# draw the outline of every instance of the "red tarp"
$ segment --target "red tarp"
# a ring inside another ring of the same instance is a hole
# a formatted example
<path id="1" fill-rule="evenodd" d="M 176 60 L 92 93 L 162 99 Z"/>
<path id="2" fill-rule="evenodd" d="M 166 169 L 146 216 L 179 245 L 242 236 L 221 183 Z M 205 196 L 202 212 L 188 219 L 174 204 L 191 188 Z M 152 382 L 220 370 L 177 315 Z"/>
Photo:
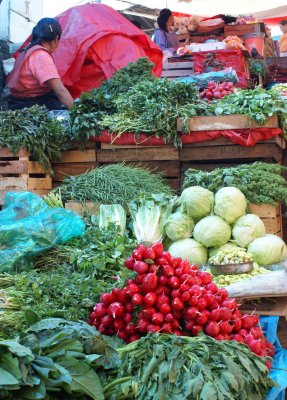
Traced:
<path id="1" fill-rule="evenodd" d="M 114 73 L 125 66 L 130 62 L 134 62 L 141 57 L 148 57 L 155 65 L 153 72 L 157 76 L 161 76 L 162 68 L 162 52 L 154 42 L 142 31 L 111 7 L 100 4 L 86 4 L 70 8 L 55 18 L 60 22 L 63 32 L 59 44 L 53 55 L 60 77 L 74 98 L 79 97 L 82 92 L 100 86 L 102 80 L 110 79 Z M 29 37 L 23 46 L 31 39 Z"/>
<path id="2" fill-rule="evenodd" d="M 261 141 L 267 140 L 279 135 L 283 135 L 281 128 L 259 128 L 253 129 L 249 129 L 202 131 L 194 131 L 189 134 L 181 134 L 182 144 L 188 144 L 207 141 L 217 139 L 222 136 L 227 138 L 234 143 L 244 146 L 250 147 Z M 91 140 L 109 144 L 122 145 L 134 145 L 157 146 L 164 146 L 164 140 L 161 138 L 152 137 L 142 134 L 138 137 L 131 133 L 124 133 L 119 137 L 115 134 L 111 134 L 105 131 L 98 138 L 98 136 L 91 138 Z"/>

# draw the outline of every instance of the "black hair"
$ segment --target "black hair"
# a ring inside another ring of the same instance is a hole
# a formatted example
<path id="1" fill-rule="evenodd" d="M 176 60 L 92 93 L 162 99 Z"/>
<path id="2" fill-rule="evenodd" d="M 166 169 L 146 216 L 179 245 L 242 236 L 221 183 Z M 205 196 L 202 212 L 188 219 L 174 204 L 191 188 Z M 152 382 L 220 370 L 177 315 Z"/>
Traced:
<path id="1" fill-rule="evenodd" d="M 167 32 L 167 24 L 168 20 L 172 15 L 172 11 L 166 8 L 161 10 L 158 18 L 157 19 L 157 23 L 160 29 L 161 29 L 166 32 Z"/>
<path id="2" fill-rule="evenodd" d="M 287 25 L 287 20 L 282 20 L 278 23 L 281 25 Z"/>
<path id="3" fill-rule="evenodd" d="M 56 19 L 52 18 L 42 18 L 33 29 L 32 32 L 32 39 L 29 45 L 20 51 L 26 51 L 32 47 L 40 44 L 43 42 L 51 42 L 57 38 L 60 38 L 62 33 L 62 29 L 59 23 Z"/>

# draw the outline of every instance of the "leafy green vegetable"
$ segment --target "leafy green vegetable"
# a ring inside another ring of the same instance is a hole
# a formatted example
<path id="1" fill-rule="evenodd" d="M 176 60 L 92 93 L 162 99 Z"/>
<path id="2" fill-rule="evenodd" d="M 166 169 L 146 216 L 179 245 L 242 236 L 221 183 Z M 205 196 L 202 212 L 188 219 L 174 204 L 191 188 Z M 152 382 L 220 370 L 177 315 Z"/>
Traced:
<path id="1" fill-rule="evenodd" d="M 217 192 L 220 188 L 228 186 L 234 186 L 241 190 L 249 201 L 256 204 L 261 203 L 265 203 L 274 205 L 279 201 L 287 204 L 287 183 L 285 178 L 280 173 L 287 173 L 287 168 L 277 164 L 258 162 L 250 164 L 244 164 L 228 168 L 217 168 L 210 172 L 193 169 L 186 170 L 183 186 L 185 188 L 197 185 L 201 186 L 213 192 Z"/>
<path id="2" fill-rule="evenodd" d="M 218 190 L 215 194 L 214 213 L 224 219 L 227 223 L 232 224 L 240 217 L 245 214 L 247 206 L 247 202 L 245 197 L 243 193 L 238 189 L 232 186 L 230 187 L 225 187 Z"/>
<path id="3" fill-rule="evenodd" d="M 255 262 L 257 262 L 260 266 L 264 266 L 278 263 L 286 258 L 287 254 L 287 247 L 284 241 L 279 237 L 275 235 L 269 234 L 264 235 L 264 236 L 257 238 L 249 244 L 248 248 L 248 252 L 253 256 Z"/>
<path id="4" fill-rule="evenodd" d="M 174 241 L 191 237 L 194 226 L 194 221 L 193 219 L 182 212 L 181 211 L 177 211 L 170 215 L 168 219 L 166 220 L 165 225 L 165 230 L 167 237 L 173 241 Z"/>
<path id="5" fill-rule="evenodd" d="M 172 190 L 165 182 L 161 175 L 156 173 L 152 173 L 147 169 L 136 166 L 129 166 L 122 164 L 110 164 L 112 165 L 103 166 L 81 175 L 69 177 L 65 180 L 60 188 L 55 189 L 56 194 L 60 189 L 63 200 L 77 200 L 83 202 L 91 200 L 97 203 L 110 204 L 119 204 L 124 206 L 129 202 L 137 198 L 142 191 L 147 195 L 157 193 L 172 194 Z"/>
<path id="6" fill-rule="evenodd" d="M 184 260 L 188 260 L 189 263 L 199 266 L 206 265 L 208 256 L 207 248 L 202 244 L 191 238 L 184 239 L 178 240 L 171 244 L 168 250 L 172 256 L 181 258 Z"/>
<path id="7" fill-rule="evenodd" d="M 214 247 L 221 246 L 229 241 L 231 237 L 231 227 L 227 223 L 227 222 L 220 217 L 215 215 L 211 215 L 213 216 L 208 216 L 202 219 L 195 225 L 193 233 L 194 239 L 198 242 L 202 244 L 207 247 Z"/>
<path id="8" fill-rule="evenodd" d="M 178 337 L 174 335 L 157 334 L 149 335 L 118 350 L 122 363 L 122 367 L 106 376 L 107 384 L 104 389 L 105 397 L 110 400 L 130 399 L 141 400 L 172 400 L 176 399 L 205 400 L 209 399 L 220 400 L 264 399 L 269 389 L 274 386 L 274 382 L 268 377 L 268 369 L 265 364 L 265 360 L 258 357 L 245 346 L 234 341 L 218 341 L 206 336 L 188 337 Z"/>
<path id="9" fill-rule="evenodd" d="M 108 205 L 102 204 L 100 204 L 99 226 L 101 228 L 109 228 L 107 227 L 111 224 L 116 225 L 120 228 L 120 234 L 123 235 L 125 231 L 126 225 L 126 214 L 124 209 L 121 205 L 117 204 Z"/>
<path id="10" fill-rule="evenodd" d="M 40 162 L 49 172 L 52 172 L 50 163 L 52 159 L 59 159 L 62 152 L 68 148 L 68 134 L 58 120 L 50 117 L 46 108 L 38 106 L 34 106 L 29 108 L 25 108 L 21 110 L 0 112 L 0 148 L 8 148 L 12 153 L 16 154 L 20 148 L 26 148 L 36 160 Z"/>

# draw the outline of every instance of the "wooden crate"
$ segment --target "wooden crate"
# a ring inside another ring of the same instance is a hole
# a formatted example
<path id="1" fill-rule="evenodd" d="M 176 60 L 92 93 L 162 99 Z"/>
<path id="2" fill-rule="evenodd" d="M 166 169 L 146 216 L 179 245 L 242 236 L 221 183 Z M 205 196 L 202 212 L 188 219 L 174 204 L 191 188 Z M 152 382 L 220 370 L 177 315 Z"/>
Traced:
<path id="1" fill-rule="evenodd" d="M 115 163 L 127 161 L 128 162 L 136 162 L 159 161 L 170 161 L 179 160 L 179 150 L 172 146 L 159 146 L 155 147 L 147 146 L 131 146 L 127 148 L 129 146 L 120 146 L 120 148 L 113 146 L 110 148 L 101 149 L 97 150 L 97 161 L 100 163 Z"/>
<path id="2" fill-rule="evenodd" d="M 52 168 L 54 173 L 53 178 L 53 187 L 60 185 L 63 180 L 69 176 L 73 176 L 85 173 L 87 171 L 98 167 L 97 155 L 94 143 L 92 148 L 84 150 L 80 150 L 76 149 L 65 152 L 62 156 L 61 160 L 52 163 Z"/>
<path id="3" fill-rule="evenodd" d="M 15 155 L 5 148 L 1 148 L 0 151 L 0 204 L 2 204 L 6 193 L 9 191 L 31 191 L 40 194 L 46 194 L 52 189 L 52 179 L 51 177 L 40 163 L 33 160 L 28 150 L 22 149 Z"/>
<path id="4" fill-rule="evenodd" d="M 93 203 L 95 202 L 88 201 L 84 203 L 78 202 L 79 201 L 74 201 L 70 200 L 72 201 L 67 201 L 65 204 L 65 209 L 73 211 L 80 215 L 88 214 L 89 215 L 98 214 L 99 212 L 99 204 Z"/>
<path id="5" fill-rule="evenodd" d="M 282 316 L 287 318 L 287 298 L 285 295 L 284 297 L 264 298 L 260 299 L 260 302 L 252 300 L 244 299 L 240 299 L 239 302 L 240 303 L 239 308 L 242 313 L 253 313 L 257 315 L 276 316 Z"/>
<path id="6" fill-rule="evenodd" d="M 225 37 L 230 36 L 237 36 L 241 38 L 245 35 L 251 33 L 255 33 L 260 32 L 264 33 L 266 32 L 264 23 L 251 23 L 253 24 L 235 25 L 226 25 L 224 28 Z"/>
<path id="7" fill-rule="evenodd" d="M 190 76 L 194 74 L 194 62 L 192 61 L 171 61 L 169 62 L 163 63 L 163 69 L 161 77 L 172 79 L 179 77 L 185 77 Z"/>
<path id="8" fill-rule="evenodd" d="M 282 217 L 281 204 L 279 203 L 275 206 L 267 204 L 254 204 L 250 203 L 248 207 L 250 212 L 259 216 L 264 223 L 266 229 L 266 233 L 273 234 L 283 238 Z"/>

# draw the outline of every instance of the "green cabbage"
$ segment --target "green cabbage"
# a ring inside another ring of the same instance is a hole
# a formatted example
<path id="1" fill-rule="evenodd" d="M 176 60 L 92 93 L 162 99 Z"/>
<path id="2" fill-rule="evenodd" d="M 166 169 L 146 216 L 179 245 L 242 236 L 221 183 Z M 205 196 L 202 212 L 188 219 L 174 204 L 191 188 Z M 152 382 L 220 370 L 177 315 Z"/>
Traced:
<path id="1" fill-rule="evenodd" d="M 230 224 L 232 224 L 240 217 L 245 214 L 247 206 L 247 202 L 245 197 L 243 193 L 238 189 L 234 187 L 224 187 L 219 190 L 215 195 L 214 213 L 219 216 L 223 218 L 224 220 Z"/>
<path id="2" fill-rule="evenodd" d="M 184 213 L 185 213 L 192 218 L 199 219 L 204 217 L 211 213 L 212 211 L 214 200 L 214 196 L 212 192 L 206 189 L 199 186 L 195 186 L 184 189 L 181 195 L 179 200 L 182 207 Z"/>
<path id="3" fill-rule="evenodd" d="M 209 251 L 209 258 L 210 258 L 216 255 L 218 251 L 230 251 L 230 252 L 236 249 L 239 249 L 239 246 L 236 244 L 232 242 L 228 242 L 223 245 L 219 247 L 210 248 Z"/>
<path id="4" fill-rule="evenodd" d="M 262 237 L 255 239 L 248 247 L 248 253 L 252 254 L 255 262 L 262 266 L 274 264 L 279 262 L 283 260 L 287 257 L 287 247 L 284 241 L 280 237 L 271 234 L 267 234 Z M 270 284 L 272 285 L 272 281 Z"/>
<path id="5" fill-rule="evenodd" d="M 124 209 L 121 205 L 117 204 L 105 205 L 101 204 L 100 206 L 99 225 L 100 228 L 108 228 L 109 223 L 110 224 L 117 225 L 120 227 L 120 234 L 123 235 L 125 230 L 126 224 L 126 213 Z"/>
<path id="6" fill-rule="evenodd" d="M 192 236 L 192 231 L 194 227 L 194 222 L 192 218 L 181 212 L 176 212 L 172 214 L 171 214 L 168 219 L 165 225 L 165 227 L 166 235 L 173 241 L 188 238 Z"/>
<path id="7" fill-rule="evenodd" d="M 239 218 L 235 223 L 232 230 L 232 235 L 235 242 L 237 244 L 241 247 L 247 247 L 253 240 L 262 236 L 265 234 L 265 226 L 263 222 L 257 215 L 253 214 L 248 214 Z"/>
<path id="8" fill-rule="evenodd" d="M 224 244 L 230 240 L 231 236 L 231 228 L 221 217 L 217 216 L 207 216 L 198 222 L 195 226 L 193 233 L 194 238 L 199 242 L 208 247 L 215 247 L 220 246 Z"/>
<path id="9" fill-rule="evenodd" d="M 170 246 L 168 250 L 171 255 L 175 257 L 179 257 L 184 260 L 188 260 L 190 264 L 194 264 L 199 266 L 207 264 L 207 258 L 208 256 L 206 247 L 199 243 L 195 240 L 190 238 L 185 239 L 179 240 L 175 242 Z"/>

